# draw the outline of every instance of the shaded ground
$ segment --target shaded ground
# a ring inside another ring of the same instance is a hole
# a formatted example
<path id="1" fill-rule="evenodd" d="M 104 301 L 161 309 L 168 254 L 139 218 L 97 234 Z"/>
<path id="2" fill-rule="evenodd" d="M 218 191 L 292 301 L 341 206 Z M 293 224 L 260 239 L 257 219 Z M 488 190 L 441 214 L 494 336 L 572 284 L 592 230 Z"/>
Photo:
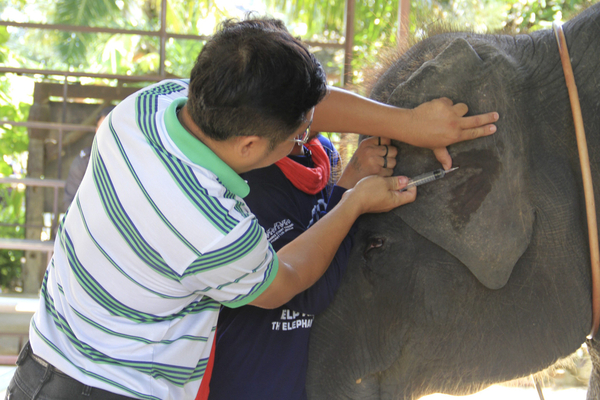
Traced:
<path id="1" fill-rule="evenodd" d="M 494 385 L 478 393 L 467 396 L 461 396 L 457 397 L 453 396 L 437 394 L 423 397 L 421 400 L 506 400 L 534 400 L 539 399 L 537 391 L 533 388 L 510 387 L 498 385 Z M 545 400 L 586 400 L 586 388 L 578 387 L 577 388 L 561 389 L 544 388 L 543 392 Z"/>
<path id="2" fill-rule="evenodd" d="M 4 399 L 5 395 L 6 389 L 11 379 L 13 374 L 16 367 L 0 366 L 0 399 Z"/>
<path id="3" fill-rule="evenodd" d="M 585 344 L 578 351 L 547 369 L 536 374 L 539 380 L 543 382 L 543 393 L 545 400 L 586 400 L 588 379 L 591 371 L 591 363 Z M 475 394 L 466 396 L 454 396 L 439 394 L 422 397 L 421 400 L 533 400 L 540 399 L 530 376 L 501 384 L 495 385 Z"/>

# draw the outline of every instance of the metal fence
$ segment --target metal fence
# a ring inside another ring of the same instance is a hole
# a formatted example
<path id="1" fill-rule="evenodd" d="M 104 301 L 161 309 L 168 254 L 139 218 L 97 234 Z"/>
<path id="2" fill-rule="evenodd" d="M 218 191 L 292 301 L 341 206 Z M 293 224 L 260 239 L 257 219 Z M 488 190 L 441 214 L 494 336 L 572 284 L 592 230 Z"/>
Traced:
<path id="1" fill-rule="evenodd" d="M 71 32 L 139 35 L 156 37 L 160 39 L 160 58 L 158 75 L 139 76 L 53 70 L 24 68 L 0 67 L 0 73 L 11 73 L 23 75 L 30 75 L 63 77 L 63 89 L 62 93 L 63 105 L 63 123 L 52 123 L 44 121 L 36 121 L 20 122 L 5 120 L 0 121 L 1 125 L 25 126 L 31 129 L 58 129 L 58 176 L 61 177 L 62 165 L 62 145 L 63 133 L 70 130 L 91 131 L 93 126 L 66 124 L 66 106 L 71 86 L 68 79 L 73 77 L 84 78 L 94 78 L 114 80 L 121 82 L 155 82 L 166 78 L 167 74 L 165 69 L 166 55 L 166 44 L 168 39 L 206 41 L 210 37 L 197 35 L 179 34 L 167 32 L 167 6 L 168 0 L 162 0 L 161 4 L 160 19 L 160 28 L 156 31 L 128 29 L 101 28 L 97 27 L 34 23 L 26 23 L 7 21 L 0 21 L 0 26 L 13 27 L 25 29 L 40 29 Z M 19 185 L 50 187 L 54 188 L 52 232 L 50 239 L 52 241 L 58 217 L 58 190 L 64 188 L 65 180 L 1 178 L 0 183 Z M 0 238 L 0 248 L 4 249 L 27 250 L 38 250 L 43 251 L 50 255 L 52 251 L 52 246 L 40 240 Z M 310 46 L 318 46 L 322 48 L 344 49 L 346 54 L 344 76 L 348 77 L 351 73 L 349 67 L 351 59 L 353 40 L 346 40 L 345 44 L 314 42 L 305 42 Z M 348 0 L 347 5 L 347 29 L 349 33 L 354 32 L 352 28 L 354 17 L 354 0 Z"/>

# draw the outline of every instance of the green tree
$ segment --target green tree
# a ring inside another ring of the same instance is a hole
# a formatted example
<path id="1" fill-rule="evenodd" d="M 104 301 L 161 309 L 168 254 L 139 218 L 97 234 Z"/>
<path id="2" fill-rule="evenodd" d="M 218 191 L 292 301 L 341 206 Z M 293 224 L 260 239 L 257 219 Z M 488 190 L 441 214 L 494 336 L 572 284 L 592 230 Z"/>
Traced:
<path id="1" fill-rule="evenodd" d="M 25 191 L 19 188 L 9 187 L 6 185 L 0 185 L 0 237 L 5 238 L 17 238 L 22 239 L 24 236 L 24 230 L 19 226 L 25 222 L 24 209 Z M 18 250 L 0 250 L 0 293 L 14 290 L 16 288 L 20 287 L 19 279 L 21 275 L 21 259 L 25 252 Z"/>
<path id="2" fill-rule="evenodd" d="M 25 193 L 24 188 L 3 184 L 0 188 L 0 238 L 24 238 L 24 230 L 20 227 L 25 221 L 24 205 Z M 27 149 L 28 141 L 27 130 L 23 127 L 7 127 L 0 124 L 0 153 L 2 157 L 0 161 L 0 176 L 9 176 L 24 171 L 24 156 Z M 21 259 L 23 255 L 23 251 L 7 250 L 0 250 L 0 293 L 18 287 L 18 281 L 21 271 Z M 14 104 L 11 95 L 9 77 L 0 75 L 0 115 L 8 120 L 17 121 L 22 121 L 27 119 L 30 105 L 22 102 Z M 11 56 L 10 52 L 3 46 L 3 42 L 0 42 L 0 58 L 6 60 Z M 7 36 L 0 33 L 0 39 Z"/>
<path id="3" fill-rule="evenodd" d="M 586 8 L 599 1 L 596 0 L 511 0 L 507 2 L 507 8 L 505 24 L 510 29 L 516 32 L 531 31 L 550 27 L 553 21 L 564 21 L 568 20 Z"/>
<path id="4" fill-rule="evenodd" d="M 599 0 L 436 0 L 422 1 L 412 0 L 411 4 L 409 29 L 412 37 L 418 39 L 424 36 L 432 25 L 443 24 L 458 29 L 465 29 L 482 33 L 504 30 L 515 33 L 535 30 L 549 27 L 553 21 L 564 21 Z M 361 72 L 367 67 L 375 65 L 382 50 L 396 46 L 398 27 L 398 1 L 355 0 L 355 29 L 352 68 L 354 72 L 354 84 L 360 84 L 363 80 Z M 344 13 L 345 5 L 343 1 L 325 0 L 264 0 L 272 13 L 282 15 L 293 32 L 300 33 L 304 39 L 315 41 L 343 41 L 345 28 Z M 341 63 L 337 63 L 338 68 L 342 68 Z"/>
<path id="5" fill-rule="evenodd" d="M 0 28 L 0 63 L 4 66 L 26 68 L 68 70 L 129 75 L 157 74 L 160 67 L 160 40 L 153 36 L 124 34 L 96 34 L 35 29 Z M 217 23 L 226 18 L 240 15 L 253 9 L 283 19 L 291 32 L 307 41 L 333 43 L 338 45 L 335 49 L 316 46 L 312 49 L 325 67 L 332 83 L 339 82 L 342 74 L 344 55 L 339 45 L 344 44 L 345 22 L 344 18 L 345 2 L 338 0 L 250 0 L 238 1 L 246 9 L 215 0 L 168 0 L 167 31 L 176 34 L 211 35 Z M 549 27 L 552 22 L 566 20 L 598 0 L 412 0 L 410 14 L 410 34 L 417 39 L 427 35 L 428 28 L 439 23 L 479 32 L 507 31 L 524 32 Z M 0 4 L 0 19 L 25 22 L 159 31 L 161 0 L 3 0 Z M 355 0 L 355 29 L 352 66 L 357 91 L 364 79 L 363 71 L 376 65 L 383 51 L 397 46 L 398 18 L 398 0 Z M 0 176 L 6 176 L 16 172 L 24 172 L 28 140 L 25 128 L 0 126 Z M 24 191 L 0 184 L 0 237 L 22 237 L 23 231 L 14 225 L 24 223 L 23 203 Z M 184 77 L 188 75 L 191 67 L 204 42 L 180 39 L 167 41 L 165 67 L 168 74 Z M 27 119 L 29 105 L 12 99 L 11 84 L 16 78 L 12 75 L 0 75 L 0 115 L 9 120 L 23 121 Z M 0 288 L 17 279 L 21 255 L 17 252 L 0 252 Z M 117 83 L 102 81 L 105 85 Z"/>

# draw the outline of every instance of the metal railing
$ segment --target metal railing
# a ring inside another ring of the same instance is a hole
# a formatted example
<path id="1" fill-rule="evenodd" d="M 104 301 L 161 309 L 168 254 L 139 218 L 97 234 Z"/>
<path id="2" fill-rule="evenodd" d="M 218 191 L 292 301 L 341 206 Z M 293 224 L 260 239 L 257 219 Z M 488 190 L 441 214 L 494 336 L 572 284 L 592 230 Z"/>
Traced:
<path id="1" fill-rule="evenodd" d="M 0 184 L 8 184 L 17 185 L 21 184 L 27 186 L 43 187 L 54 188 L 53 214 L 51 232 L 55 232 L 56 227 L 58 223 L 58 193 L 59 189 L 64 189 L 65 185 L 65 180 L 47 179 L 21 178 L 22 179 L 4 177 L 0 177 Z M 50 234 L 50 240 L 46 241 L 29 239 L 0 238 L 0 249 L 25 250 L 46 252 L 47 256 L 47 262 L 50 261 L 54 247 L 53 234 Z"/>
<path id="2" fill-rule="evenodd" d="M 0 365 L 14 365 L 17 359 L 17 355 L 20 349 L 24 346 L 28 339 L 28 330 L 31 318 L 39 305 L 39 296 L 5 295 L 0 295 L 0 315 L 2 319 L 2 324 L 0 324 L 0 342 L 4 353 L 11 353 L 9 354 L 0 354 Z"/>
<path id="3" fill-rule="evenodd" d="M 211 37 L 200 35 L 179 34 L 167 32 L 167 0 L 161 0 L 160 25 L 158 30 L 150 31 L 131 29 L 120 29 L 58 24 L 26 23 L 10 21 L 0 21 L 0 26 L 13 27 L 23 29 L 36 29 L 103 34 L 122 34 L 157 37 L 160 41 L 159 56 L 159 65 L 157 73 L 149 75 L 127 75 L 27 68 L 23 68 L 0 66 L 0 73 L 12 73 L 26 75 L 52 77 L 63 77 L 59 82 L 58 88 L 54 88 L 54 96 L 62 97 L 62 123 L 39 121 L 15 122 L 17 121 L 0 120 L 0 125 L 24 126 L 30 129 L 57 130 L 58 134 L 56 139 L 57 153 L 56 176 L 60 178 L 62 173 L 63 132 L 68 131 L 94 132 L 96 127 L 71 124 L 66 124 L 67 104 L 70 92 L 78 92 L 77 85 L 70 85 L 69 78 L 93 78 L 115 80 L 119 83 L 126 82 L 154 82 L 162 80 L 168 77 L 165 69 L 166 61 L 166 45 L 168 39 L 206 41 Z M 59 190 L 64 187 L 65 181 L 57 179 L 31 179 L 0 178 L 0 183 L 21 184 L 28 186 L 50 187 L 54 189 L 52 212 L 52 224 L 49 241 L 26 239 L 20 239 L 0 238 L 0 249 L 30 250 L 47 252 L 48 258 L 52 256 L 53 240 L 59 217 L 58 208 Z M 344 50 L 346 54 L 343 73 L 345 84 L 351 75 L 350 64 L 353 45 L 353 38 L 351 34 L 344 44 L 338 43 L 309 41 L 305 42 L 308 46 Z M 346 32 L 353 32 L 351 27 L 354 23 L 354 0 L 346 0 L 349 5 L 346 18 Z M 32 226 L 31 222 L 27 220 L 24 226 Z"/>

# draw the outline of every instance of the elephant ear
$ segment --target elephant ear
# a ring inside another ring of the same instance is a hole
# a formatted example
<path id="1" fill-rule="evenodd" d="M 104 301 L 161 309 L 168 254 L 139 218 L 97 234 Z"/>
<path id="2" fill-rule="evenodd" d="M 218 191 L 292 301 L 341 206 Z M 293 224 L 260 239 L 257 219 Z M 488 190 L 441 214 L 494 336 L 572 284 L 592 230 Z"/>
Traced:
<path id="1" fill-rule="evenodd" d="M 525 190 L 525 162 L 521 140 L 510 140 L 518 129 L 500 121 L 495 135 L 452 145 L 449 149 L 453 158 L 453 165 L 461 168 L 438 181 L 418 187 L 418 199 L 413 203 L 397 208 L 393 212 L 422 236 L 443 248 L 462 262 L 482 284 L 491 289 L 499 289 L 506 284 L 516 263 L 528 247 L 533 229 L 534 212 Z M 495 87 L 495 96 L 503 96 L 496 91 L 502 86 L 493 84 L 493 74 L 489 73 L 490 64 L 497 66 L 498 58 L 484 62 L 465 39 L 456 39 L 435 58 L 425 63 L 393 91 L 388 102 L 395 105 L 411 107 L 426 101 L 443 96 L 466 103 L 478 113 L 494 109 L 493 97 L 485 87 Z M 441 167 L 430 150 L 421 149 L 397 142 L 399 149 L 394 175 L 415 176 Z"/>

